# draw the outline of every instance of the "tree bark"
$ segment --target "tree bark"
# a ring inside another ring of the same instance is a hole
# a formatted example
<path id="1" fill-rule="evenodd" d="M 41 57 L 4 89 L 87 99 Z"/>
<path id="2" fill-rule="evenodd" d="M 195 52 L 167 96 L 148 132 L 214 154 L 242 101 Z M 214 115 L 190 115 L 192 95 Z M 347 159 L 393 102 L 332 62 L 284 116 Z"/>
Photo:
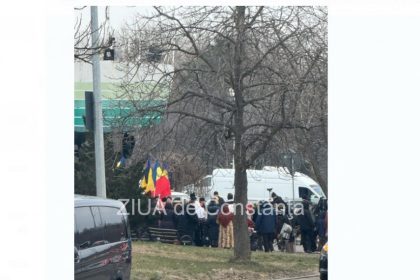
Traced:
<path id="1" fill-rule="evenodd" d="M 235 177 L 234 181 L 235 191 L 235 198 L 234 198 L 236 209 L 235 208 L 234 227 L 234 259 L 241 261 L 249 261 L 251 257 L 250 244 L 250 240 L 248 234 L 247 217 L 245 213 L 246 205 L 248 201 L 247 196 L 247 177 L 246 168 L 245 151 L 243 145 L 240 144 L 241 138 L 240 136 L 238 140 L 235 137 L 235 150 L 234 154 L 235 162 Z"/>
<path id="2" fill-rule="evenodd" d="M 247 217 L 244 210 L 248 201 L 247 195 L 246 150 L 242 142 L 242 136 L 244 132 L 244 101 L 242 79 L 242 64 L 244 48 L 245 16 L 245 6 L 236 7 L 236 23 L 237 35 L 234 54 L 233 81 L 233 86 L 235 94 L 236 111 L 234 119 L 235 125 L 235 147 L 234 151 L 235 169 L 235 178 L 234 182 L 235 190 L 235 202 L 234 233 L 234 259 L 237 261 L 250 261 L 251 257 L 250 244 L 247 227 Z"/>

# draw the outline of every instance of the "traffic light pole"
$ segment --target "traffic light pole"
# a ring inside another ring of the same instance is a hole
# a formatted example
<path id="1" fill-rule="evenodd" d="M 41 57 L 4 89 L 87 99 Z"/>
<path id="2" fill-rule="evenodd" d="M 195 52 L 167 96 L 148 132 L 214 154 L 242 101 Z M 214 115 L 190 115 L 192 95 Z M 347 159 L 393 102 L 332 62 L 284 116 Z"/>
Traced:
<path id="1" fill-rule="evenodd" d="M 92 43 L 93 54 L 92 59 L 93 84 L 94 108 L 94 130 L 95 152 L 96 188 L 96 196 L 106 198 L 106 185 L 105 172 L 104 149 L 103 126 L 101 93 L 100 86 L 100 73 L 99 54 L 97 50 L 99 49 L 99 41 L 98 18 L 98 10 L 97 6 L 91 6 L 91 21 Z"/>

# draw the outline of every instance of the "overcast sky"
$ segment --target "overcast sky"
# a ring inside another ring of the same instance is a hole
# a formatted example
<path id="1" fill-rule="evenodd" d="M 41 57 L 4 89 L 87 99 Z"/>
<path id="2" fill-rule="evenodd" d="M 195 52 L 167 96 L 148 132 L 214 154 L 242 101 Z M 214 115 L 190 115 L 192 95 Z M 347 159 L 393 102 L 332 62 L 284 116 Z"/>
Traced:
<path id="1" fill-rule="evenodd" d="M 108 6 L 109 14 L 109 20 L 110 26 L 118 32 L 118 31 L 127 21 L 130 22 L 133 20 L 135 14 L 140 12 L 145 13 L 149 13 L 154 9 L 150 6 Z M 83 21 L 84 24 L 88 24 L 90 20 L 90 7 L 88 6 L 80 11 L 75 10 L 75 20 L 78 16 L 82 15 Z M 98 9 L 98 16 L 99 24 L 105 20 L 105 6 L 99 6 Z"/>

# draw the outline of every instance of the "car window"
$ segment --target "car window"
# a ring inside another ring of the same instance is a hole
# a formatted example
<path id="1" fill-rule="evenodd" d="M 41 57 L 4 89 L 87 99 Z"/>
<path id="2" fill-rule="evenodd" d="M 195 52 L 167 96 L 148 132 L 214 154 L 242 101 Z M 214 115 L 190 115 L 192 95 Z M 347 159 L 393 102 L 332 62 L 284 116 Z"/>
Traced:
<path id="1" fill-rule="evenodd" d="M 100 207 L 100 211 L 102 219 L 105 225 L 105 234 L 104 238 L 107 242 L 111 243 L 118 242 L 123 240 L 127 240 L 128 235 L 127 234 L 126 223 L 125 225 L 124 216 L 120 212 L 120 208 L 108 207 Z"/>
<path id="2" fill-rule="evenodd" d="M 307 196 L 309 198 L 313 195 L 315 195 L 311 190 L 306 187 L 304 187 L 300 186 L 299 189 L 299 197 L 302 198 L 305 196 Z"/>
<path id="3" fill-rule="evenodd" d="M 318 185 L 310 185 L 312 188 L 319 196 L 324 197 L 325 197 L 324 192 L 323 194 L 322 188 Z"/>
<path id="4" fill-rule="evenodd" d="M 75 246 L 80 249 L 92 247 L 91 246 L 94 242 L 94 238 L 95 224 L 93 216 L 90 207 L 79 207 L 75 209 Z"/>
<path id="5" fill-rule="evenodd" d="M 91 209 L 92 215 L 94 219 L 95 227 L 95 229 L 92 234 L 92 238 L 94 239 L 92 243 L 92 247 L 93 246 L 101 245 L 107 242 L 104 239 L 105 224 L 103 222 L 100 213 L 99 207 L 90 207 Z"/>
<path id="6" fill-rule="evenodd" d="M 100 215 L 99 208 L 97 207 L 76 207 L 75 210 L 75 246 L 79 249 L 84 249 L 97 246 L 102 245 L 107 242 L 104 239 L 104 224 Z"/>

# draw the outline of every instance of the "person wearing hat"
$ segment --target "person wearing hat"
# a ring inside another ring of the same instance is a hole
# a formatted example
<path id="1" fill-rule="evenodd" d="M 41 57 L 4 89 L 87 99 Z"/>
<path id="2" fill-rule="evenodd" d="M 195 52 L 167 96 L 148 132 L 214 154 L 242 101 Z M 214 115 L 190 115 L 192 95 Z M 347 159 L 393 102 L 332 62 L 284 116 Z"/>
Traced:
<path id="1" fill-rule="evenodd" d="M 281 196 L 278 196 L 274 191 L 271 195 L 272 201 L 272 203 L 275 208 L 282 207 L 285 209 L 286 213 L 288 213 L 288 207 L 287 203 L 283 200 Z"/>
<path id="2" fill-rule="evenodd" d="M 233 214 L 234 212 L 234 198 L 232 193 L 228 193 L 227 198 L 226 204 L 227 202 L 229 209 Z"/>

